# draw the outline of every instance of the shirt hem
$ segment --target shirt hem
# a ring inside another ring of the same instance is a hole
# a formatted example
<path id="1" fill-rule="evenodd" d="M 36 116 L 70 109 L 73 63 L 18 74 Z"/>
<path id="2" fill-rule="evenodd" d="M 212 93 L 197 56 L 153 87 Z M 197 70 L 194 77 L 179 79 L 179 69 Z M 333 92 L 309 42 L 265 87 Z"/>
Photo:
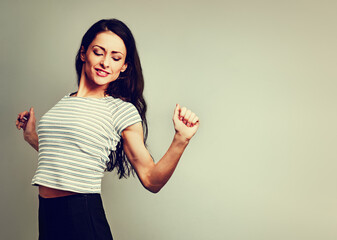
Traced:
<path id="1" fill-rule="evenodd" d="M 51 188 L 59 190 L 68 191 L 78 193 L 87 194 L 92 193 L 96 193 L 101 194 L 101 191 L 82 191 L 71 188 L 64 187 L 60 186 L 56 186 L 51 184 L 42 183 L 38 181 L 34 181 L 36 182 L 32 182 L 32 186 L 42 186 Z"/>

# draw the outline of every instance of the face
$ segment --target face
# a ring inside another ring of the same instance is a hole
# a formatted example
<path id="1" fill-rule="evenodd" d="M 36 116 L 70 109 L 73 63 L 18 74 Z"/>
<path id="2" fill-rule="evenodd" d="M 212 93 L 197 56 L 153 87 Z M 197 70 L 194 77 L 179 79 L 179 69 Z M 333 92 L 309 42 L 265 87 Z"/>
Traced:
<path id="1" fill-rule="evenodd" d="M 125 72 L 127 65 L 125 62 L 127 52 L 123 40 L 119 36 L 114 33 L 110 31 L 106 31 L 97 34 L 95 38 L 88 47 L 87 51 L 85 53 L 83 47 L 81 53 L 81 60 L 84 62 L 82 71 L 81 80 L 87 81 L 87 83 L 92 84 L 98 87 L 102 87 L 102 89 L 106 89 L 109 83 L 116 80 L 121 72 Z"/>

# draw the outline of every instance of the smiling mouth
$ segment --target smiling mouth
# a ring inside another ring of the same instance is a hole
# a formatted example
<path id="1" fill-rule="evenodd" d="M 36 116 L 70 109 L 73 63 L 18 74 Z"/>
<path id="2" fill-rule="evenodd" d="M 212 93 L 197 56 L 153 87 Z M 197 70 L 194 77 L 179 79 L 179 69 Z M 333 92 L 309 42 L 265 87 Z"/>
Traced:
<path id="1" fill-rule="evenodd" d="M 105 77 L 109 75 L 110 73 L 100 69 L 95 69 L 98 76 L 103 77 Z"/>

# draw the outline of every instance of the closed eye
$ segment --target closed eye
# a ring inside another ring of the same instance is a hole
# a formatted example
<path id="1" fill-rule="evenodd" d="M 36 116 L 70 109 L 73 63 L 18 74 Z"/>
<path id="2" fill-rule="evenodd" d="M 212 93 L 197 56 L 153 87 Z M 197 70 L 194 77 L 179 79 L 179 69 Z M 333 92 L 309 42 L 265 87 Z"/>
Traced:
<path id="1" fill-rule="evenodd" d="M 97 56 L 102 56 L 104 54 L 99 53 L 95 51 L 94 50 L 94 54 Z"/>

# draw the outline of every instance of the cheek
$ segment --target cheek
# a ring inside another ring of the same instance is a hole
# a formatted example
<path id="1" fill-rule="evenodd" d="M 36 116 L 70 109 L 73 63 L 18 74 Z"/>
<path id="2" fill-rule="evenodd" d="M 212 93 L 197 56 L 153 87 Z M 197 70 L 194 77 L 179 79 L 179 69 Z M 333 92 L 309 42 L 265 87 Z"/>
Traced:
<path id="1" fill-rule="evenodd" d="M 121 73 L 123 68 L 123 64 L 115 64 L 115 65 L 112 69 L 113 73 L 116 74 L 120 74 Z"/>
<path id="2" fill-rule="evenodd" d="M 93 65 L 93 63 L 89 60 L 88 60 L 84 62 L 84 65 L 86 69 L 90 69 Z"/>
<path id="3" fill-rule="evenodd" d="M 93 74 L 93 67 L 89 64 L 85 64 L 85 71 L 87 75 L 89 75 Z"/>
<path id="4" fill-rule="evenodd" d="M 119 77 L 120 73 L 121 72 L 114 72 L 111 76 L 111 78 L 113 81 L 117 79 Z"/>

